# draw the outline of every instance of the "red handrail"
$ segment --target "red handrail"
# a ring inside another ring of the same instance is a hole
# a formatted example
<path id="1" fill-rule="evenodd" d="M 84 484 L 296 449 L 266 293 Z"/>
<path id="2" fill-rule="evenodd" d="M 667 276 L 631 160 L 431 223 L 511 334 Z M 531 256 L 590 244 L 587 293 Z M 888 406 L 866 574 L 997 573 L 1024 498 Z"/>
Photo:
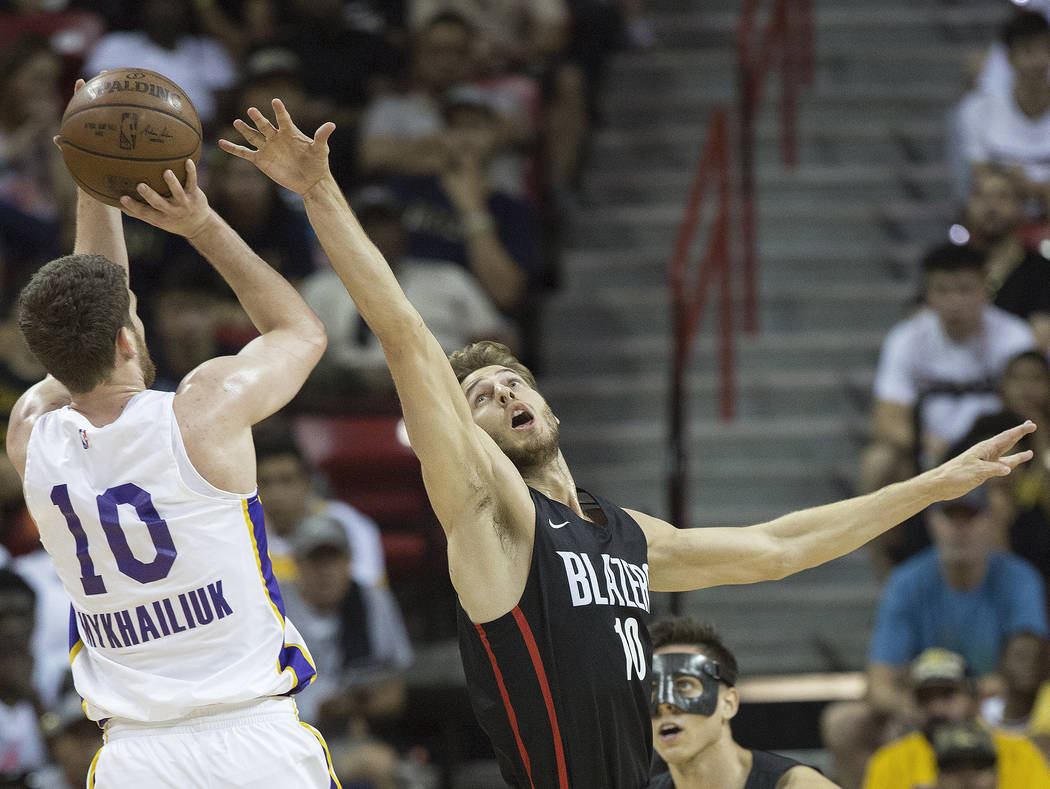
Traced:
<path id="1" fill-rule="evenodd" d="M 731 169 L 727 112 L 719 109 L 711 120 L 683 220 L 679 228 L 669 268 L 674 340 L 670 412 L 670 485 L 671 521 L 681 528 L 687 527 L 688 514 L 686 505 L 688 445 L 685 380 L 694 340 L 702 320 L 707 292 L 713 279 L 719 280 L 719 300 L 720 416 L 727 420 L 733 418 L 735 405 L 733 366 L 732 294 L 729 249 L 731 222 Z M 690 287 L 687 276 L 690 253 L 706 196 L 713 178 L 716 201 L 715 216 L 706 247 Z"/>
<path id="2" fill-rule="evenodd" d="M 800 88 L 811 86 L 813 77 L 813 23 L 812 0 L 773 0 L 767 26 L 757 46 L 753 40 L 759 0 L 744 0 L 736 36 L 738 86 L 741 242 L 744 289 L 744 327 L 750 333 L 757 331 L 757 248 L 755 211 L 754 160 L 754 121 L 762 100 L 766 81 L 776 56 L 780 56 L 781 78 L 781 152 L 784 163 L 793 167 L 797 162 L 797 96 Z"/>

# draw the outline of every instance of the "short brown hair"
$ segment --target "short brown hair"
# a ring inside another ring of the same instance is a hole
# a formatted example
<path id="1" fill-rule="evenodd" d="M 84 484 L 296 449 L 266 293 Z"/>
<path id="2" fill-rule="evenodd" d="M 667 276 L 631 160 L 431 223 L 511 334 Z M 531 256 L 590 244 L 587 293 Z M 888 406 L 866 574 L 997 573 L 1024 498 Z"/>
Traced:
<path id="1" fill-rule="evenodd" d="M 537 388 L 535 379 L 531 371 L 514 356 L 506 345 L 492 341 L 479 341 L 453 353 L 449 356 L 449 360 L 458 381 L 462 381 L 474 371 L 486 367 L 496 365 L 508 368 L 519 374 L 531 388 Z"/>
<path id="2" fill-rule="evenodd" d="M 18 323 L 30 349 L 47 371 L 74 393 L 87 392 L 105 380 L 115 365 L 115 340 L 121 327 L 130 327 L 130 299 L 125 270 L 101 254 L 74 254 L 53 260 L 39 269 L 21 292 L 18 303 Z"/>
<path id="3" fill-rule="evenodd" d="M 695 646 L 703 651 L 705 656 L 718 663 L 720 678 L 726 685 L 735 686 L 738 676 L 738 667 L 735 657 L 712 626 L 699 623 L 687 617 L 669 617 L 658 622 L 650 628 L 651 643 L 654 650 L 665 646 L 678 644 Z"/>

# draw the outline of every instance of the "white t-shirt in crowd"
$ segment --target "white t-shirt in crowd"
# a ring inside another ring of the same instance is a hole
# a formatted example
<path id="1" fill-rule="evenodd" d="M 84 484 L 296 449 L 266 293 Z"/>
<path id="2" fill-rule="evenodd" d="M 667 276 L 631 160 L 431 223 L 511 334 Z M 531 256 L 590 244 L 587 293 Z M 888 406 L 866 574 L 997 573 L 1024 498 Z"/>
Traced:
<path id="1" fill-rule="evenodd" d="M 1001 406 L 996 390 L 998 379 L 1007 362 L 1016 355 L 1034 347 L 1034 339 L 1027 322 L 990 304 L 984 308 L 982 330 L 960 343 L 947 337 L 936 313 L 931 308 L 924 308 L 912 317 L 897 324 L 885 339 L 880 356 L 873 392 L 878 400 L 920 407 L 921 429 L 949 444 L 961 439 L 979 416 L 997 411 Z"/>
<path id="2" fill-rule="evenodd" d="M 1031 180 L 1038 182 L 1050 182 L 1050 111 L 1034 119 L 1024 115 L 1009 92 L 985 91 L 971 94 L 964 100 L 958 115 L 958 128 L 963 154 L 969 163 L 992 162 L 1008 166 L 1020 166 Z"/>

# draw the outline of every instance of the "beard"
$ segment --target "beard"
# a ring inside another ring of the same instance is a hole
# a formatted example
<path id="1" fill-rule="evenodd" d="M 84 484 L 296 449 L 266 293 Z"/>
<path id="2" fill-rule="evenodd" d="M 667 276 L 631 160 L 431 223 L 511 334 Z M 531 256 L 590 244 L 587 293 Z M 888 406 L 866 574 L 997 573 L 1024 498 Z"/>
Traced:
<path id="1" fill-rule="evenodd" d="M 523 476 L 529 471 L 544 467 L 557 457 L 559 452 L 560 437 L 558 423 L 548 405 L 541 414 L 543 429 L 532 434 L 525 443 L 506 444 L 501 440 L 497 440 L 497 445 L 511 461 Z"/>
<path id="2" fill-rule="evenodd" d="M 143 337 L 137 330 L 133 330 L 139 366 L 144 380 L 145 388 L 149 389 L 155 381 L 156 375 L 156 367 L 154 362 L 150 356 Z"/>

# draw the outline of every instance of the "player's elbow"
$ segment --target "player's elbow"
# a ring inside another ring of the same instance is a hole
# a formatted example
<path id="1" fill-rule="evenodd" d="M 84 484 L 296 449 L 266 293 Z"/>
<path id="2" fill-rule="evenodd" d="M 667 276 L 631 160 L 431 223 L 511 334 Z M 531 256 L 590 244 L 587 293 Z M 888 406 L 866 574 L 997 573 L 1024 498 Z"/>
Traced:
<path id="1" fill-rule="evenodd" d="M 756 552 L 759 564 L 763 569 L 766 580 L 780 580 L 799 571 L 808 567 L 804 553 L 793 541 L 774 534 L 764 535 L 762 544 Z"/>

